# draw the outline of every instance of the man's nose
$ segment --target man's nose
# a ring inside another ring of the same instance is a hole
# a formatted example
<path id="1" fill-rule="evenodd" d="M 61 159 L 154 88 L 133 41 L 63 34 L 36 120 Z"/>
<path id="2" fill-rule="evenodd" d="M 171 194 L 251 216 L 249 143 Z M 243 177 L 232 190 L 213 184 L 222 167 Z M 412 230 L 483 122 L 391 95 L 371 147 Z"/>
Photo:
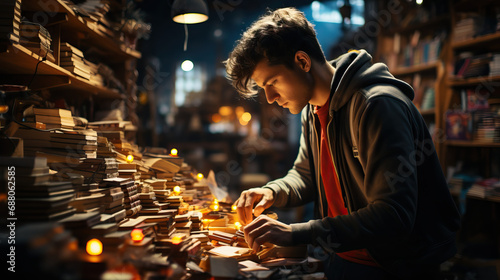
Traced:
<path id="1" fill-rule="evenodd" d="M 275 102 L 279 97 L 279 95 L 276 91 L 276 90 L 271 87 L 267 87 L 265 90 L 266 98 L 268 103 L 271 104 Z"/>

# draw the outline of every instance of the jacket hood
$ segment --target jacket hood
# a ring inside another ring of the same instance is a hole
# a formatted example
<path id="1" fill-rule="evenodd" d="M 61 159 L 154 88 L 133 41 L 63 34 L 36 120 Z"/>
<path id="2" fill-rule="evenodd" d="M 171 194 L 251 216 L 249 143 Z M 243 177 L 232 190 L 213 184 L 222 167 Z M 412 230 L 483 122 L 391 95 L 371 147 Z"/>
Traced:
<path id="1" fill-rule="evenodd" d="M 392 85 L 400 90 L 412 101 L 414 97 L 414 92 L 412 87 L 404 81 L 397 79 L 390 73 L 387 66 L 382 63 L 378 63 L 372 64 L 372 56 L 364 50 L 356 50 L 347 53 L 330 62 L 335 69 L 335 72 L 333 77 L 331 86 L 332 102 L 330 102 L 330 109 L 337 111 L 349 101 L 356 91 L 375 84 L 387 84 Z"/>

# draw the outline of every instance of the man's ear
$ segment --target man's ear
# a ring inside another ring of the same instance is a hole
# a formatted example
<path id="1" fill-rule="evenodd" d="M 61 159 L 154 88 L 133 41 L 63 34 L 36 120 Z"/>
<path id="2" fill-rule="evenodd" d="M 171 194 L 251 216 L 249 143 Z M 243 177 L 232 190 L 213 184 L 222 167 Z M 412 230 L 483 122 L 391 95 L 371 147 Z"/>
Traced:
<path id="1" fill-rule="evenodd" d="M 302 51 L 297 51 L 295 55 L 294 63 L 301 69 L 306 72 L 309 72 L 311 68 L 311 60 L 309 56 L 306 52 Z"/>

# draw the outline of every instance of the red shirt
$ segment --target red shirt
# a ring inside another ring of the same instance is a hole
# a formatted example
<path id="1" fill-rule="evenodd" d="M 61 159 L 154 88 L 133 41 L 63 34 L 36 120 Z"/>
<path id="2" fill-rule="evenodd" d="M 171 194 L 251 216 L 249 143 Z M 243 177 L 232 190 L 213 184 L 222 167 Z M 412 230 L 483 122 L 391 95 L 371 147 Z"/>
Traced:
<path id="1" fill-rule="evenodd" d="M 331 217 L 348 214 L 348 209 L 344 206 L 344 202 L 340 185 L 333 160 L 328 139 L 327 128 L 330 117 L 329 116 L 329 110 L 330 98 L 322 107 L 316 106 L 314 112 L 318 117 L 320 121 L 321 127 L 320 152 L 320 170 L 324 188 L 324 190 L 328 205 L 328 216 Z M 368 253 L 366 249 L 360 249 L 335 254 L 349 261 L 361 264 L 373 266 L 378 266 Z"/>

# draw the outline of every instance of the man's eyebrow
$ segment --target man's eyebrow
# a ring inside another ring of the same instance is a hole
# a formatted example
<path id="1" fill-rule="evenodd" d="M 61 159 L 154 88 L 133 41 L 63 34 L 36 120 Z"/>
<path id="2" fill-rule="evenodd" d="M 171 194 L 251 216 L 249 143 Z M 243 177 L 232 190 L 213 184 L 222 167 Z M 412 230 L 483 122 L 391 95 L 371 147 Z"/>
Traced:
<path id="1" fill-rule="evenodd" d="M 265 86 L 268 82 L 268 81 L 273 79 L 278 75 L 276 74 L 273 75 L 269 77 L 265 80 L 264 79 L 263 86 Z"/>

